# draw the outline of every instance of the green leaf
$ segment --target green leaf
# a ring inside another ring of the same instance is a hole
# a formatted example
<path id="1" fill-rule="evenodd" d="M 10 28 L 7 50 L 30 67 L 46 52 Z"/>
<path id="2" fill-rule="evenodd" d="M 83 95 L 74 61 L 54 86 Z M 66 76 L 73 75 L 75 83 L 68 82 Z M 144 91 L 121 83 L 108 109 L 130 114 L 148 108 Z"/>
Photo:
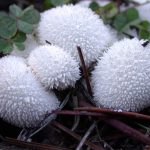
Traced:
<path id="1" fill-rule="evenodd" d="M 139 18 L 139 14 L 137 10 L 134 8 L 129 8 L 128 10 L 127 8 L 126 15 L 128 22 L 129 22 L 133 21 Z"/>
<path id="2" fill-rule="evenodd" d="M 140 30 L 139 33 L 140 38 L 142 39 L 146 39 L 150 40 L 150 32 L 148 32 L 145 30 Z"/>
<path id="3" fill-rule="evenodd" d="M 113 25 L 119 32 L 124 31 L 130 27 L 131 26 L 136 26 L 139 22 L 139 16 L 138 11 L 134 8 L 130 8 L 125 11 L 120 13 L 116 16 L 114 20 Z"/>
<path id="4" fill-rule="evenodd" d="M 16 46 L 18 50 L 22 51 L 26 48 L 25 47 L 23 43 L 15 43 L 15 47 Z"/>
<path id="5" fill-rule="evenodd" d="M 18 17 L 20 16 L 22 11 L 21 8 L 14 4 L 9 7 L 9 11 L 13 16 Z"/>
<path id="6" fill-rule="evenodd" d="M 33 32 L 33 26 L 30 24 L 20 20 L 18 20 L 17 24 L 19 31 L 23 31 L 21 32 L 29 34 Z"/>
<path id="7" fill-rule="evenodd" d="M 150 23 L 147 21 L 143 21 L 139 23 L 139 28 L 143 29 L 148 30 L 150 29 Z"/>
<path id="8" fill-rule="evenodd" d="M 69 3 L 71 1 L 69 0 L 50 0 L 52 5 L 54 6 L 58 6 Z"/>
<path id="9" fill-rule="evenodd" d="M 109 23 L 112 21 L 112 17 L 113 18 L 117 15 L 118 11 L 118 7 L 117 6 L 114 2 L 111 2 L 106 5 L 102 7 L 99 7 L 99 9 L 97 9 L 96 13 L 99 14 L 102 19 L 103 19 L 104 23 L 108 24 Z"/>
<path id="10" fill-rule="evenodd" d="M 119 31 L 121 31 L 128 22 L 126 17 L 124 13 L 120 13 L 120 14 L 116 16 L 114 21 L 113 26 Z"/>
<path id="11" fill-rule="evenodd" d="M 22 32 L 19 32 L 19 30 L 15 36 L 14 36 L 12 40 L 15 42 L 24 42 L 26 39 L 26 34 Z"/>
<path id="12" fill-rule="evenodd" d="M 3 52 L 5 54 L 9 53 L 13 50 L 13 46 L 12 43 L 8 42 L 7 40 L 1 39 L 0 40 L 0 52 Z"/>
<path id="13" fill-rule="evenodd" d="M 30 24 L 37 24 L 39 22 L 40 18 L 40 14 L 37 10 L 32 7 L 34 6 L 29 6 L 29 7 L 25 9 L 22 13 L 20 17 L 21 20 Z"/>
<path id="14" fill-rule="evenodd" d="M 53 7 L 53 3 L 52 5 L 51 0 L 44 0 L 44 8 L 47 9 L 48 9 Z"/>
<path id="15" fill-rule="evenodd" d="M 3 17 L 8 17 L 8 14 L 5 12 L 1 11 L 0 14 L 0 19 L 3 19 Z"/>
<path id="16" fill-rule="evenodd" d="M 118 9 L 116 4 L 113 2 L 112 2 L 108 4 L 103 7 L 103 8 L 105 12 L 106 17 L 108 18 L 112 18 L 118 13 Z"/>
<path id="17" fill-rule="evenodd" d="M 93 11 L 97 11 L 100 7 L 98 3 L 94 1 L 91 3 L 90 2 L 89 9 L 90 7 Z"/>
<path id="18" fill-rule="evenodd" d="M 17 26 L 16 21 L 9 17 L 10 16 L 5 17 L 5 16 L 1 18 L 0 21 L 0 36 L 6 39 L 9 39 L 15 35 L 17 31 Z"/>

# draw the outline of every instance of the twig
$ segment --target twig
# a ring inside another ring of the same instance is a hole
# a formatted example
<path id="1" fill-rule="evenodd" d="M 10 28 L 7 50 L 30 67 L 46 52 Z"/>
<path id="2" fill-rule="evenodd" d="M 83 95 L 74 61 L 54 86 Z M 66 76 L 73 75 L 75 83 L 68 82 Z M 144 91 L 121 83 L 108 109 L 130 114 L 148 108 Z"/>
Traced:
<path id="1" fill-rule="evenodd" d="M 50 45 L 53 45 L 48 41 L 46 40 L 45 42 Z"/>
<path id="2" fill-rule="evenodd" d="M 104 116 L 104 114 L 98 113 L 87 112 L 71 111 L 59 111 L 61 112 L 56 111 L 55 113 L 59 114 L 63 115 L 61 114 L 72 115 L 88 115 L 92 116 L 99 117 L 101 116 L 101 120 L 110 125 L 121 131 L 126 134 L 132 137 L 133 137 L 138 140 L 146 144 L 150 144 L 150 138 L 140 132 L 133 128 L 125 124 L 118 120 L 113 118 L 114 119 L 110 119 L 113 117 L 109 116 Z M 107 117 L 109 118 L 106 118 Z"/>
<path id="3" fill-rule="evenodd" d="M 59 115 L 73 115 L 86 116 L 100 117 L 104 119 L 108 118 L 112 118 L 112 116 L 109 116 L 104 114 L 92 112 L 76 111 L 62 110 L 63 111 L 57 110 L 52 112 Z"/>
<path id="4" fill-rule="evenodd" d="M 136 139 L 146 144 L 150 145 L 150 138 L 140 132 L 133 128 L 132 128 L 129 126 L 117 120 L 113 119 L 107 119 L 109 120 L 105 120 L 104 122 L 114 127 L 128 135 L 135 138 Z"/>
<path id="5" fill-rule="evenodd" d="M 76 150 L 80 150 L 87 139 L 88 137 L 94 129 L 96 124 L 95 122 L 94 122 L 87 131 L 80 142 L 76 149 Z"/>
<path id="6" fill-rule="evenodd" d="M 64 148 L 60 147 L 62 148 L 59 147 L 45 144 L 42 144 L 34 142 L 27 142 L 18 140 L 11 138 L 7 138 L 9 137 L 5 138 L 4 139 L 3 141 L 9 144 L 22 147 L 30 148 L 34 148 L 35 150 L 35 148 L 39 150 L 70 150 L 68 148 Z"/>
<path id="7" fill-rule="evenodd" d="M 71 129 L 73 131 L 78 127 L 80 120 L 80 116 L 76 116 L 75 114 L 74 121 L 73 125 Z M 75 108 L 78 107 L 78 100 L 77 96 L 74 96 L 73 99 L 73 103 Z"/>
<path id="8" fill-rule="evenodd" d="M 55 121 L 53 121 L 52 124 L 53 125 L 58 128 L 65 132 L 74 138 L 79 141 L 81 141 L 81 136 L 80 136 L 77 134 L 73 132 L 69 129 L 65 127 L 61 124 Z M 94 150 L 103 150 L 105 149 L 100 146 L 98 146 L 92 143 L 92 142 L 87 141 L 86 140 L 84 144 L 90 147 Z"/>
<path id="9" fill-rule="evenodd" d="M 104 119 L 102 118 L 103 121 L 108 124 L 121 131 L 129 136 L 133 137 L 138 140 L 146 144 L 150 145 L 150 138 L 138 131 L 125 124 L 118 120 L 114 119 L 109 119 L 111 118 Z M 91 106 L 92 108 L 92 105 L 91 104 L 86 102 L 82 102 L 81 104 L 80 102 L 80 107 L 87 107 Z M 101 114 L 100 112 L 99 114 Z"/>
<path id="10" fill-rule="evenodd" d="M 77 47 L 77 48 L 80 59 L 83 71 L 83 72 L 85 79 L 88 91 L 91 96 L 92 96 L 92 91 L 90 83 L 88 76 L 88 72 L 86 67 L 84 59 L 81 48 L 78 46 Z"/>
<path id="11" fill-rule="evenodd" d="M 128 112 L 122 111 L 122 112 L 109 109 L 102 108 L 90 107 L 82 107 L 80 108 L 75 108 L 75 110 L 82 111 L 94 112 L 99 113 L 103 113 L 115 116 L 127 117 L 129 118 L 141 120 L 145 120 L 150 121 L 150 116 L 142 114 L 141 114 L 134 112 Z"/>

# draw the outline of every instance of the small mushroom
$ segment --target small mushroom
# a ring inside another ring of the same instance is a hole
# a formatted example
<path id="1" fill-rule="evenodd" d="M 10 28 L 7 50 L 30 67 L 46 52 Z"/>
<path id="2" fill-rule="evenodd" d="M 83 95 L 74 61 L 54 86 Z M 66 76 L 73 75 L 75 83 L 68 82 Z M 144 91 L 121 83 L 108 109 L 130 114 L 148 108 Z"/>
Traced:
<path id="1" fill-rule="evenodd" d="M 94 96 L 94 103 L 99 107 L 101 107 L 112 108 L 116 110 L 135 111 L 139 111 L 145 108 L 146 107 L 150 106 L 150 52 L 146 48 L 141 45 L 141 41 L 137 39 L 124 39 L 121 41 L 117 42 L 111 47 L 108 50 L 101 59 L 98 63 L 93 73 L 92 79 Z"/>
<path id="2" fill-rule="evenodd" d="M 43 121 L 47 114 L 51 113 L 55 109 L 59 108 L 59 102 L 54 93 L 52 92 L 46 92 L 39 82 L 38 82 L 25 63 L 24 59 L 14 56 L 6 56 L 1 59 L 0 60 L 0 113 L 0 117 L 6 121 L 16 126 L 24 128 L 24 127 L 31 128 L 37 127 L 41 121 Z"/>
<path id="3" fill-rule="evenodd" d="M 44 44 L 46 40 L 55 45 L 57 45 L 62 48 L 76 58 L 79 63 L 80 61 L 77 50 L 77 46 L 80 46 L 82 50 L 86 64 L 87 65 L 88 65 L 92 62 L 98 59 L 98 57 L 102 55 L 103 51 L 117 39 L 116 37 L 116 33 L 111 31 L 110 30 L 103 22 L 99 17 L 98 15 L 94 13 L 91 9 L 82 7 L 78 5 L 65 5 L 61 7 L 57 7 L 46 11 L 41 14 L 41 20 L 38 27 L 36 32 L 37 36 L 38 39 L 41 44 Z"/>
<path id="4" fill-rule="evenodd" d="M 56 46 L 50 45 L 42 45 L 44 46 L 40 46 L 33 51 L 31 53 L 28 59 L 28 63 L 32 70 L 35 75 L 45 88 L 50 89 L 65 89 L 65 88 L 74 86 L 76 82 L 80 77 L 79 65 L 78 65 L 77 61 L 66 52 L 62 49 Z"/>

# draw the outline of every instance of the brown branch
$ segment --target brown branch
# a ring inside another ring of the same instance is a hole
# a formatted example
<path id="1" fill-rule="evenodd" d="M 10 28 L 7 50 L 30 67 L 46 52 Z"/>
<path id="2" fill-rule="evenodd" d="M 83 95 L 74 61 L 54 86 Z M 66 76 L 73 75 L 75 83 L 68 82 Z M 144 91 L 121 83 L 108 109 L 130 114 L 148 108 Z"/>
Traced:
<path id="1" fill-rule="evenodd" d="M 52 112 L 58 115 L 71 115 L 75 116 L 73 115 L 82 116 L 87 116 L 100 117 L 104 119 L 111 118 L 113 117 L 111 116 L 110 116 L 100 113 L 92 112 L 88 112 L 84 111 L 86 112 L 82 111 L 77 111 L 63 110 L 56 110 Z"/>
<path id="2" fill-rule="evenodd" d="M 88 76 L 88 72 L 86 67 L 84 59 L 81 48 L 78 46 L 77 47 L 77 48 L 80 59 L 83 71 L 83 72 L 85 79 L 88 91 L 91 96 L 92 96 L 92 91 L 90 83 Z"/>
<path id="3" fill-rule="evenodd" d="M 104 116 L 104 114 L 92 112 L 87 112 L 71 111 L 55 111 L 55 113 L 63 115 L 88 115 L 96 117 L 100 117 L 101 120 L 110 125 L 121 131 L 126 134 L 146 144 L 150 144 L 150 138 L 145 135 L 142 133 L 120 121 L 111 117 L 112 116 Z"/>
<path id="4" fill-rule="evenodd" d="M 80 108 L 75 108 L 75 110 L 82 111 L 94 112 L 98 113 L 102 113 L 111 115 L 116 116 L 126 117 L 139 120 L 145 120 L 150 121 L 150 116 L 142 114 L 141 114 L 134 112 L 126 112 L 124 111 L 120 112 L 109 109 L 102 108 L 90 107 L 82 107 Z"/>
<path id="5" fill-rule="evenodd" d="M 79 141 L 81 141 L 82 138 L 80 138 L 82 137 L 77 134 L 73 132 L 72 131 L 61 124 L 55 121 L 53 121 L 52 124 L 53 125 L 58 128 L 65 132 L 74 138 Z M 86 140 L 84 144 L 90 147 L 94 150 L 103 150 L 105 149 L 100 146 L 98 146 L 92 143 L 92 142 L 87 141 Z"/>
<path id="6" fill-rule="evenodd" d="M 145 135 L 133 128 L 132 128 L 129 126 L 125 124 L 118 120 L 114 119 L 107 119 L 109 120 L 105 120 L 104 122 L 116 128 L 126 134 L 144 143 L 150 145 L 150 138 L 149 137 Z"/>
<path id="7" fill-rule="evenodd" d="M 133 137 L 138 140 L 146 144 L 149 144 L 150 146 L 150 138 L 146 136 L 140 132 L 132 128 L 118 120 L 114 119 L 107 118 L 109 119 L 105 120 L 102 118 L 103 121 L 108 124 L 121 131 L 129 136 Z M 82 100 L 83 102 L 80 103 L 80 107 L 91 107 L 94 105 L 91 105 L 91 104 L 87 102 Z M 128 129 L 128 131 L 125 131 L 124 128 Z M 137 135 L 138 132 L 138 137 Z"/>
<path id="8" fill-rule="evenodd" d="M 55 146 L 44 144 L 33 142 L 27 142 L 18 140 L 11 138 L 7 138 L 9 137 L 5 138 L 4 137 L 4 142 L 9 144 L 12 145 L 13 145 L 26 148 L 32 148 L 30 149 L 34 148 L 32 149 L 45 150 L 71 150 L 67 148 L 63 148 L 61 147 Z"/>

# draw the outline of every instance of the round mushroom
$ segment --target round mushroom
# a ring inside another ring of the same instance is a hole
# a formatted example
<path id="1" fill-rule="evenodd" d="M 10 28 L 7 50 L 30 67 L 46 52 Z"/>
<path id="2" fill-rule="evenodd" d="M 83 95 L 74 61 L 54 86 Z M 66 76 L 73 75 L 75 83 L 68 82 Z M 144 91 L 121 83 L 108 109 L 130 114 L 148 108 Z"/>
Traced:
<path id="1" fill-rule="evenodd" d="M 40 46 L 33 51 L 31 53 L 28 59 L 28 63 L 32 70 L 35 75 L 45 88 L 50 89 L 65 89 L 65 88 L 74 86 L 76 82 L 80 77 L 79 65 L 78 65 L 77 61 L 66 52 L 62 49 L 56 46 L 50 45 L 42 45 L 44 46 Z"/>
<path id="2" fill-rule="evenodd" d="M 24 59 L 14 56 L 6 56 L 1 59 L 0 60 L 0 113 L 0 117 L 6 121 L 10 123 L 19 127 L 33 128 L 38 126 L 41 121 L 43 121 L 47 114 L 51 113 L 55 109 L 59 108 L 59 102 L 57 98 L 53 92 L 46 92 L 40 83 L 41 82 L 38 82 L 25 63 Z"/>
<path id="3" fill-rule="evenodd" d="M 92 79 L 94 96 L 94 103 L 99 107 L 112 108 L 116 110 L 133 111 L 139 111 L 146 107 L 150 106 L 150 52 L 140 44 L 142 43 L 137 39 L 124 39 L 124 40 L 117 42 L 111 47 L 108 50 L 101 59 L 98 63 L 93 73 Z"/>
<path id="4" fill-rule="evenodd" d="M 65 5 L 61 7 L 57 7 L 46 11 L 41 14 L 41 20 L 38 27 L 36 32 L 37 36 L 38 39 L 41 44 L 44 44 L 46 40 L 55 45 L 57 45 L 62 48 L 76 58 L 79 63 L 80 61 L 78 54 L 77 47 L 78 46 L 80 46 L 82 50 L 84 57 L 86 65 L 88 65 L 92 62 L 98 59 L 98 57 L 102 55 L 103 51 L 117 39 L 116 36 L 116 32 L 114 32 L 107 27 L 99 17 L 98 15 L 94 13 L 91 9 L 82 7 L 83 6 L 75 5 Z"/>

